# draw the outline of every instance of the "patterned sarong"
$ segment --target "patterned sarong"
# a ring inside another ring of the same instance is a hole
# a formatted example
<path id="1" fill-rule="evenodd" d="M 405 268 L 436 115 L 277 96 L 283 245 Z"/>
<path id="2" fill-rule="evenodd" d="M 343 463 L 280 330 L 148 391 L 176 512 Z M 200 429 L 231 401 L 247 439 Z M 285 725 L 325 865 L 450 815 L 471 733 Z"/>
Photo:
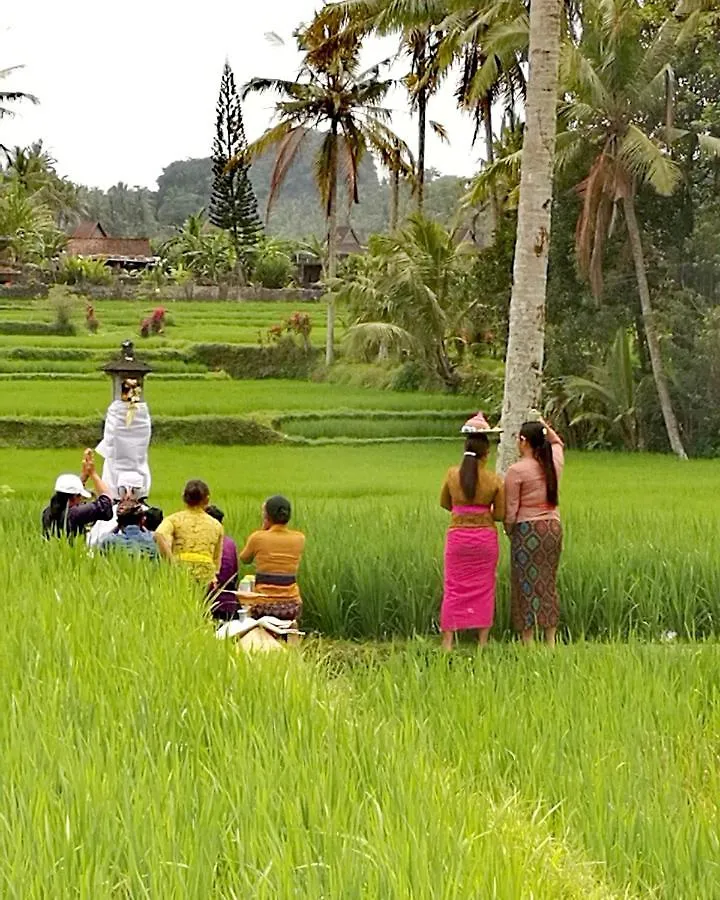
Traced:
<path id="1" fill-rule="evenodd" d="M 511 616 L 513 628 L 518 631 L 534 628 L 552 628 L 559 624 L 559 604 L 556 582 L 557 571 L 562 547 L 562 526 L 559 520 L 540 520 L 516 523 L 511 533 Z"/>

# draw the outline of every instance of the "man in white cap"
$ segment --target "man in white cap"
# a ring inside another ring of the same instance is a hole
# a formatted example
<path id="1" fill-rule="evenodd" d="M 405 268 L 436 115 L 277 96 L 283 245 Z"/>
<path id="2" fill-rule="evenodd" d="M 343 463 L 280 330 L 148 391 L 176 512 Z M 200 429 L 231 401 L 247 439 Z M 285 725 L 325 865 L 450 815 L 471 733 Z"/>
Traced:
<path id="1" fill-rule="evenodd" d="M 46 537 L 59 536 L 73 537 L 83 532 L 98 521 L 111 519 L 113 514 L 110 488 L 100 477 L 95 468 L 94 457 L 91 450 L 86 450 L 83 459 L 81 476 L 71 473 L 61 474 L 56 480 L 54 492 L 49 504 L 44 510 L 42 516 L 43 531 Z M 92 494 L 86 490 L 85 486 L 88 480 L 92 481 L 97 499 L 92 500 Z"/>
<path id="2" fill-rule="evenodd" d="M 142 473 L 138 472 L 127 471 L 117 473 L 117 486 L 113 493 L 113 512 L 111 518 L 107 521 L 97 521 L 90 530 L 87 539 L 88 547 L 93 548 L 101 544 L 106 537 L 116 531 L 118 526 L 117 517 L 118 504 L 124 501 L 132 500 L 140 503 L 144 509 L 146 497 L 145 479 Z"/>

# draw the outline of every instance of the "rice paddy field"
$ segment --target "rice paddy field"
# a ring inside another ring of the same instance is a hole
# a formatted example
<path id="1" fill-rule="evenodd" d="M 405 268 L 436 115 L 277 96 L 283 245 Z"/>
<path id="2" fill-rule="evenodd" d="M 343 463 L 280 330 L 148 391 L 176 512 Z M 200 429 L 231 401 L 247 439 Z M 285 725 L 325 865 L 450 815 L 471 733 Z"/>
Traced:
<path id="1" fill-rule="evenodd" d="M 287 320 L 297 310 L 310 314 L 312 324 L 311 342 L 324 347 L 326 307 L 322 302 L 289 302 L 178 301 L 162 299 L 96 300 L 92 303 L 101 328 L 97 334 L 89 334 L 84 328 L 85 300 L 72 296 L 63 301 L 69 305 L 71 318 L 77 329 L 77 334 L 71 338 L 53 335 L 27 336 L 21 342 L 44 348 L 54 348 L 68 346 L 107 350 L 114 349 L 131 334 L 138 334 L 140 322 L 161 305 L 167 310 L 168 324 L 164 334 L 142 339 L 142 345 L 148 348 L 179 347 L 189 343 L 221 343 L 256 344 L 261 335 L 266 340 L 269 327 Z M 41 323 L 54 321 L 55 311 L 54 299 L 0 301 L 0 322 L 16 323 L 23 322 Z M 0 334 L 0 348 L 16 347 L 19 343 L 16 335 Z"/>
<path id="2" fill-rule="evenodd" d="M 1 749 L 0 894 L 9 897 L 528 897 L 716 897 L 720 891 L 719 811 L 720 649 L 715 640 L 720 574 L 716 551 L 720 528 L 711 506 L 720 484 L 720 465 L 710 460 L 682 465 L 665 458 L 570 454 L 562 500 L 568 536 L 561 579 L 567 643 L 553 652 L 519 649 L 505 634 L 507 590 L 504 563 L 495 643 L 479 655 L 469 645 L 448 659 L 439 653 L 432 629 L 439 602 L 444 513 L 435 506 L 440 480 L 457 453 L 453 445 L 427 443 L 407 446 L 219 448 L 154 449 L 155 502 L 173 510 L 185 478 L 204 474 L 237 539 L 256 526 L 261 498 L 282 488 L 295 500 L 297 522 L 310 539 L 302 576 L 310 635 L 299 652 L 248 660 L 214 639 L 199 597 L 176 570 L 124 560 L 89 559 L 80 546 L 46 545 L 38 535 L 37 516 L 56 472 L 77 462 L 70 452 L 0 450 L 1 479 L 16 491 L 0 508 L 5 625 L 0 634 Z M 678 641 L 658 640 L 668 629 L 680 632 Z"/>
<path id="3" fill-rule="evenodd" d="M 42 541 L 38 520 L 58 472 L 78 470 L 80 451 L 0 449 L 0 565 L 4 619 L 0 643 L 0 897 L 43 898 L 429 898 L 716 898 L 720 896 L 720 532 L 720 460 L 677 462 L 670 457 L 570 452 L 560 494 L 566 539 L 559 583 L 564 618 L 557 650 L 519 648 L 508 631 L 507 545 L 503 537 L 495 629 L 485 652 L 463 642 L 450 657 L 439 652 L 436 625 L 442 589 L 442 554 L 447 515 L 437 504 L 445 470 L 460 459 L 460 441 L 422 439 L 432 424 L 453 430 L 478 399 L 395 393 L 304 382 L 238 382 L 197 372 L 183 381 L 153 375 L 147 394 L 154 414 L 251 414 L 279 420 L 291 434 L 347 440 L 325 446 L 152 446 L 153 502 L 174 512 L 186 479 L 203 476 L 226 515 L 226 530 L 240 542 L 258 524 L 262 499 L 279 491 L 289 494 L 308 544 L 301 574 L 307 636 L 298 651 L 250 659 L 215 639 L 198 592 L 176 568 L 137 560 L 89 557 L 82 546 Z M 91 378 L 86 361 L 78 379 L 0 380 L 0 416 L 101 415 L 110 396 L 107 383 Z M 85 336 L 62 341 L 70 348 L 91 339 Z M 120 326 L 107 351 L 127 336 Z"/>

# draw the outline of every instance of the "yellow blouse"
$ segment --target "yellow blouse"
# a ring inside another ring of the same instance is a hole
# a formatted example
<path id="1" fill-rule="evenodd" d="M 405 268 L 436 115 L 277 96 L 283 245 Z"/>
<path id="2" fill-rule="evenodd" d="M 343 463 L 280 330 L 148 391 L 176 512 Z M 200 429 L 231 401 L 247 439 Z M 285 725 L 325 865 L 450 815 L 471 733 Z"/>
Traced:
<path id="1" fill-rule="evenodd" d="M 452 513 L 453 507 L 482 506 L 490 507 L 487 513 L 453 514 L 450 527 L 495 527 L 495 522 L 503 520 L 505 513 L 505 491 L 502 477 L 485 469 L 486 460 L 478 460 L 478 477 L 475 495 L 470 501 L 465 497 L 460 482 L 460 467 L 456 466 L 449 469 L 441 491 L 440 505 Z"/>
<path id="2" fill-rule="evenodd" d="M 169 544 L 173 557 L 188 567 L 192 574 L 199 582 L 209 585 L 215 578 L 221 563 L 224 532 L 223 526 L 199 507 L 187 508 L 165 518 L 155 533 Z"/>

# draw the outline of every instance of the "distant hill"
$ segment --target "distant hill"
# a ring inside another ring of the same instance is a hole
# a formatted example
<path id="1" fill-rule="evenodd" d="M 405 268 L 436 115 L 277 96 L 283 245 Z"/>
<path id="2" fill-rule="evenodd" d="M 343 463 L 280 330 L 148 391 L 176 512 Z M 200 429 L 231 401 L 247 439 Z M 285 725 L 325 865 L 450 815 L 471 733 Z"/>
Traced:
<path id="1" fill-rule="evenodd" d="M 184 222 L 187 217 L 207 207 L 210 199 L 212 177 L 210 157 L 174 161 L 164 168 L 157 180 L 157 192 L 119 184 L 105 192 L 95 189 L 83 189 L 83 198 L 89 218 L 100 220 L 111 234 L 121 236 L 139 235 L 155 237 L 166 235 Z M 314 158 L 321 139 L 320 134 L 311 134 L 298 154 L 274 205 L 268 225 L 269 233 L 300 239 L 324 234 L 324 218 L 314 177 Z M 351 223 L 362 238 L 387 229 L 389 221 L 389 186 L 379 176 L 372 157 L 366 154 L 359 169 L 360 203 L 349 208 L 347 195 L 341 185 L 340 224 Z M 426 192 L 427 213 L 449 225 L 458 200 L 464 192 L 466 183 L 463 179 L 431 173 Z M 261 217 L 265 217 L 275 155 L 274 150 L 255 161 L 251 168 L 251 178 L 258 202 Z M 407 212 L 413 207 L 409 192 L 404 190 L 402 205 Z"/>

